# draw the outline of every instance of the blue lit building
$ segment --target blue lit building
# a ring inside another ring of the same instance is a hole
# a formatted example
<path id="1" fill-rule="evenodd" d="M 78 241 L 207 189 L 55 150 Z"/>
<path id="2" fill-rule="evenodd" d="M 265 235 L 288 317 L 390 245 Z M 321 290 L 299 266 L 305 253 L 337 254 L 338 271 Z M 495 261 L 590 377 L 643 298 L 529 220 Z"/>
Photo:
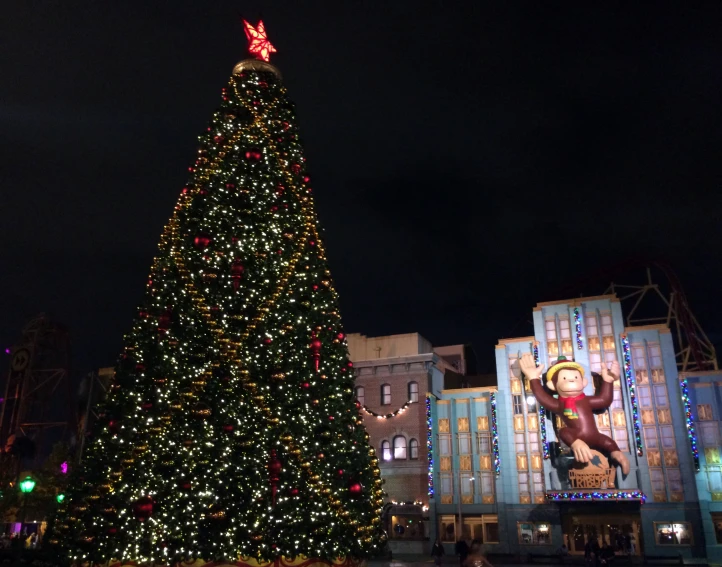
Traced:
<path id="1" fill-rule="evenodd" d="M 534 336 L 500 340 L 496 348 L 497 386 L 444 390 L 431 400 L 431 420 L 433 496 L 430 502 L 431 531 L 450 545 L 461 535 L 484 540 L 489 553 L 552 554 L 564 543 L 572 554 L 582 553 L 589 538 L 615 545 L 630 544 L 635 554 L 707 557 L 713 562 L 722 559 L 722 507 L 722 462 L 719 425 L 722 408 L 722 372 L 679 375 L 671 333 L 665 325 L 625 328 L 621 305 L 615 296 L 609 295 L 538 304 L 533 313 Z M 615 385 L 612 407 L 596 415 L 598 429 L 613 438 L 630 459 L 631 472 L 625 477 L 602 458 L 583 468 L 574 462 L 568 448 L 559 442 L 555 432 L 564 424 L 539 408 L 518 365 L 522 353 L 533 353 L 546 368 L 561 355 L 581 363 L 591 381 L 585 393 L 592 395 L 596 387 L 588 371 L 599 372 L 602 362 L 620 361 L 622 378 Z"/>

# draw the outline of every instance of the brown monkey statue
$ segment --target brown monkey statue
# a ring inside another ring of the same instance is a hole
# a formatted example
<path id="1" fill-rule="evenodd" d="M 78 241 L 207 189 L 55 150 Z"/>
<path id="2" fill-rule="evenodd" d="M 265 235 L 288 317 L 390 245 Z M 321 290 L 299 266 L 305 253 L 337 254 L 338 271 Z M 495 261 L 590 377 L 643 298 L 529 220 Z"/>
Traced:
<path id="1" fill-rule="evenodd" d="M 620 367 L 617 361 L 613 361 L 610 369 L 603 363 L 601 375 L 603 381 L 597 395 L 587 396 L 582 392 L 588 383 L 581 365 L 562 356 L 550 367 L 546 375 L 548 388 L 558 393 L 558 398 L 553 397 L 545 391 L 541 383 L 544 365 L 537 367 L 532 354 L 527 353 L 522 356 L 520 363 L 521 370 L 529 379 L 532 392 L 542 406 L 561 417 L 566 427 L 559 430 L 558 435 L 563 442 L 571 448 L 577 461 L 587 464 L 592 458 L 591 448 L 607 454 L 620 465 L 625 475 L 629 473 L 629 460 L 612 439 L 598 431 L 593 411 L 609 408 L 613 400 L 613 382 L 620 379 Z"/>

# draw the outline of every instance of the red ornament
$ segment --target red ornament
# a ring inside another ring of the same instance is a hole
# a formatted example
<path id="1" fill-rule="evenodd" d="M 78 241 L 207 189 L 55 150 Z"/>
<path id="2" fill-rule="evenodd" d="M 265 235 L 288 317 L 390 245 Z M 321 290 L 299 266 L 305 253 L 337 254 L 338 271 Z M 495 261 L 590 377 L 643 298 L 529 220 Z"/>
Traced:
<path id="1" fill-rule="evenodd" d="M 142 405 L 142 409 L 147 411 L 153 408 L 153 403 L 151 402 L 147 402 Z"/>
<path id="2" fill-rule="evenodd" d="M 344 340 L 345 338 L 345 334 L 342 332 L 341 332 L 337 334 L 337 338 L 340 340 Z"/>
<path id="3" fill-rule="evenodd" d="M 306 183 L 310 182 L 310 177 L 308 176 L 304 176 L 303 181 Z"/>
<path id="4" fill-rule="evenodd" d="M 272 498 L 272 504 L 275 508 L 278 483 L 280 479 L 279 476 L 283 467 L 281 462 L 277 458 L 275 449 L 270 450 L 270 459 L 267 467 L 269 474 L 269 481 L 271 486 Z"/>
<path id="5" fill-rule="evenodd" d="M 293 496 L 297 496 L 299 493 L 299 489 L 297 488 L 292 488 L 290 491 L 290 495 Z"/>
<path id="6" fill-rule="evenodd" d="M 303 384 L 302 382 L 302 386 L 304 389 L 308 389 L 311 386 L 309 382 L 304 382 Z"/>
<path id="7" fill-rule="evenodd" d="M 227 424 L 223 426 L 223 431 L 227 433 L 232 433 L 234 430 L 234 426 L 231 424 Z"/>
<path id="8" fill-rule="evenodd" d="M 158 318 L 158 332 L 161 334 L 166 334 L 170 326 L 171 320 L 171 311 L 167 310 L 161 314 Z"/>
<path id="9" fill-rule="evenodd" d="M 313 356 L 314 362 L 314 366 L 317 373 L 319 371 L 320 355 L 320 351 L 322 347 L 321 342 L 316 336 L 314 332 L 310 346 Z"/>
<path id="10" fill-rule="evenodd" d="M 231 190 L 235 189 L 235 184 L 231 183 L 226 183 L 226 189 Z"/>
<path id="11" fill-rule="evenodd" d="M 152 516 L 154 503 L 152 498 L 149 496 L 145 496 L 136 501 L 133 507 L 133 511 L 136 518 L 140 521 L 144 521 Z"/>
<path id="12" fill-rule="evenodd" d="M 356 482 L 353 482 L 349 487 L 349 491 L 352 497 L 356 498 L 357 497 L 361 496 L 363 492 L 363 487 L 360 483 Z"/>
<path id="13" fill-rule="evenodd" d="M 339 468 L 337 472 L 339 476 L 343 476 L 344 472 L 344 470 Z"/>
<path id="14" fill-rule="evenodd" d="M 238 290 L 240 286 L 240 283 L 244 273 L 245 269 L 240 260 L 235 260 L 232 265 L 231 270 L 231 276 L 233 283 L 234 290 Z"/>
<path id="15" fill-rule="evenodd" d="M 217 143 L 221 143 L 224 139 L 225 138 L 221 135 L 217 135 L 214 137 L 214 141 Z"/>
<path id="16" fill-rule="evenodd" d="M 301 169 L 301 165 L 299 164 L 293 164 L 291 167 L 292 171 L 296 174 L 300 173 Z"/>
<path id="17" fill-rule="evenodd" d="M 264 344 L 269 345 L 272 343 L 272 339 L 269 337 L 267 337 L 263 339 Z"/>
<path id="18" fill-rule="evenodd" d="M 319 453 L 317 456 L 318 459 L 324 459 L 325 457 L 324 453 Z"/>
<path id="19" fill-rule="evenodd" d="M 331 421 L 335 420 L 335 418 L 332 414 L 330 417 L 329 415 L 329 420 Z"/>
<path id="20" fill-rule="evenodd" d="M 246 151 L 245 155 L 246 159 L 258 161 L 262 158 L 262 153 L 257 149 L 253 149 Z"/>
<path id="21" fill-rule="evenodd" d="M 196 248 L 201 249 L 206 249 L 211 244 L 212 240 L 209 236 L 205 235 L 199 235 L 194 238 L 194 244 Z"/>
<path id="22" fill-rule="evenodd" d="M 117 528 L 113 527 L 110 527 L 107 531 L 108 534 L 113 535 L 117 533 Z"/>
<path id="23" fill-rule="evenodd" d="M 182 481 L 179 486 L 181 490 L 187 491 L 191 490 L 192 486 L 190 482 L 188 481 Z"/>
<path id="24" fill-rule="evenodd" d="M 268 62 L 270 58 L 270 53 L 278 52 L 268 39 L 263 22 L 259 20 L 258 25 L 254 28 L 248 21 L 243 20 L 245 33 L 249 42 L 248 52 L 258 59 Z"/>

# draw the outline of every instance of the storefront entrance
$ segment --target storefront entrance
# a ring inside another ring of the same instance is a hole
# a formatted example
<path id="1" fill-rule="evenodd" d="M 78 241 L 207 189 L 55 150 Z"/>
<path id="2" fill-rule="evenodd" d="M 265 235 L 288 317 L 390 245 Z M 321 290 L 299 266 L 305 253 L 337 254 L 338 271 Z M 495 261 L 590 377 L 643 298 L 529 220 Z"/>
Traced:
<path id="1" fill-rule="evenodd" d="M 606 543 L 612 547 L 617 554 L 625 554 L 629 551 L 633 555 L 640 555 L 642 551 L 640 544 L 642 540 L 640 532 L 640 515 L 638 510 L 621 511 L 612 513 L 608 510 L 595 509 L 599 504 L 590 503 L 587 510 L 576 508 L 572 508 L 562 512 L 562 528 L 564 536 L 564 541 L 571 554 L 584 554 L 585 544 L 589 541 L 596 542 L 601 547 Z M 624 508 L 618 504 L 616 508 Z"/>

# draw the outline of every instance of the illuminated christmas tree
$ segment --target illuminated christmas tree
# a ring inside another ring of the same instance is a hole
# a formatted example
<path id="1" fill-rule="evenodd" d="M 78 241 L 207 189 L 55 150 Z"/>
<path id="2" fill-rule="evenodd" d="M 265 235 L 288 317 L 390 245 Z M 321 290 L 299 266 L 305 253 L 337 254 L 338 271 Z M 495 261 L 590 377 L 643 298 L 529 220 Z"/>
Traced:
<path id="1" fill-rule="evenodd" d="M 163 233 L 142 303 L 125 343 L 110 393 L 86 456 L 57 515 L 49 540 L 73 559 L 172 563 L 189 558 L 268 561 L 278 557 L 363 558 L 377 550 L 382 538 L 380 519 L 382 491 L 377 459 L 369 444 L 353 394 L 353 375 L 332 281 L 320 234 L 294 110 L 277 69 L 266 61 L 273 51 L 261 22 L 256 29 L 246 23 L 253 58 L 237 64 L 201 143 L 188 182 Z"/>

